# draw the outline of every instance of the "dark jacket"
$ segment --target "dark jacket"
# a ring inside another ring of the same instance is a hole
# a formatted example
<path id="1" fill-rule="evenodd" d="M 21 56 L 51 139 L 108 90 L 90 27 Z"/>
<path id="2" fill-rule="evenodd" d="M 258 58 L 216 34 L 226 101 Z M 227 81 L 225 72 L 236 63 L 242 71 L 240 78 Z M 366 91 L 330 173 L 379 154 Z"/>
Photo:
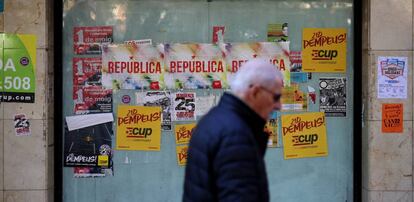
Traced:
<path id="1" fill-rule="evenodd" d="M 185 174 L 183 201 L 187 202 L 222 201 L 240 202 L 249 201 L 256 202 L 269 201 L 268 184 L 264 160 L 264 156 L 267 145 L 268 136 L 263 132 L 265 122 L 262 118 L 243 102 L 239 99 L 231 94 L 225 93 L 222 97 L 219 104 L 203 117 L 197 125 L 190 142 L 187 164 Z"/>

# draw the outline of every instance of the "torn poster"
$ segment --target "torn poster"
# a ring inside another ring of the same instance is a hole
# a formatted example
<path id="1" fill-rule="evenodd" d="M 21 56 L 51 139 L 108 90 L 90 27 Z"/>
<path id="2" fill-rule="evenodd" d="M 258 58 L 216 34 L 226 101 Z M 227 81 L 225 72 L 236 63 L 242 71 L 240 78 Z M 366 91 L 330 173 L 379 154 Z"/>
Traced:
<path id="1" fill-rule="evenodd" d="M 14 121 L 15 135 L 18 136 L 29 136 L 31 135 L 30 124 L 26 115 L 24 114 L 16 114 L 14 117 Z"/>

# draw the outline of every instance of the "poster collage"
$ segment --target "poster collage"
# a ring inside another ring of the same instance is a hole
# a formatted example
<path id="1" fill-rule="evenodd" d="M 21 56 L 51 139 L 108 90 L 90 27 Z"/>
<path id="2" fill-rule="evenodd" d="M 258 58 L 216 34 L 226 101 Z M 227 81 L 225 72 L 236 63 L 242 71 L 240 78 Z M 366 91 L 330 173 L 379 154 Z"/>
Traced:
<path id="1" fill-rule="evenodd" d="M 73 116 L 67 116 L 64 140 L 64 167 L 73 167 L 75 177 L 102 177 L 114 174 L 113 155 L 115 150 L 136 151 L 160 151 L 162 132 L 169 131 L 175 136 L 177 165 L 185 166 L 189 141 L 199 119 L 211 109 L 220 99 L 220 95 L 207 93 L 202 96 L 196 92 L 223 92 L 229 89 L 229 85 L 235 74 L 246 61 L 255 58 L 264 58 L 280 70 L 284 78 L 284 83 L 281 112 L 273 112 L 263 131 L 269 134 L 268 147 L 283 147 L 285 159 L 303 158 L 327 156 L 326 117 L 347 117 L 346 58 L 347 30 L 342 28 L 303 28 L 302 50 L 289 50 L 288 23 L 268 25 L 268 42 L 224 43 L 225 26 L 218 26 L 213 29 L 213 43 L 170 43 L 153 44 L 151 39 L 132 40 L 121 43 L 113 43 L 113 28 L 109 26 L 85 27 L 75 27 L 73 31 L 73 46 L 74 56 L 72 60 L 73 76 Z M 309 83 L 315 73 L 343 73 L 344 77 L 319 77 L 319 86 L 313 86 Z M 134 95 L 118 95 L 124 90 L 135 91 Z M 121 105 L 114 105 L 114 95 L 121 98 Z M 310 106 L 319 106 L 319 112 L 311 112 Z M 282 112 L 295 112 L 286 115 Z"/>

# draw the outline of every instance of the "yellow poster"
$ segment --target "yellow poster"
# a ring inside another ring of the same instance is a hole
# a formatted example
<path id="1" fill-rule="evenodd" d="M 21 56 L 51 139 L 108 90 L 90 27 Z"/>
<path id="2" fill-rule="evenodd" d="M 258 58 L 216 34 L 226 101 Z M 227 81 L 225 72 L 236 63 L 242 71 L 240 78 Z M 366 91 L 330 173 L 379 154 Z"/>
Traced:
<path id="1" fill-rule="evenodd" d="M 271 115 L 264 128 L 264 132 L 268 134 L 269 136 L 267 147 L 277 147 L 278 145 L 278 119 L 276 111 L 275 113 L 274 111 Z"/>
<path id="2" fill-rule="evenodd" d="M 325 114 L 322 112 L 313 112 L 315 113 L 292 114 L 286 115 L 282 115 L 282 136 L 284 148 L 284 158 L 287 159 L 328 156 L 328 152 L 326 132 L 326 125 Z"/>
<path id="3" fill-rule="evenodd" d="M 186 165 L 187 159 L 188 145 L 180 145 L 182 146 L 177 146 L 176 149 L 177 155 L 177 159 L 178 165 L 182 166 Z"/>
<path id="4" fill-rule="evenodd" d="M 347 34 L 347 30 L 344 28 L 303 28 L 302 45 L 302 56 L 303 68 L 302 66 L 304 72 L 346 72 L 346 62 Z"/>
<path id="5" fill-rule="evenodd" d="M 160 151 L 161 133 L 161 107 L 147 107 L 141 106 L 119 105 L 118 107 L 117 118 L 116 149 L 121 150 L 133 150 L 156 151 Z"/>
<path id="6" fill-rule="evenodd" d="M 175 134 L 176 144 L 182 144 L 189 143 L 190 139 L 192 135 L 192 133 L 196 125 L 195 123 L 190 123 L 192 124 L 179 124 L 175 125 Z"/>

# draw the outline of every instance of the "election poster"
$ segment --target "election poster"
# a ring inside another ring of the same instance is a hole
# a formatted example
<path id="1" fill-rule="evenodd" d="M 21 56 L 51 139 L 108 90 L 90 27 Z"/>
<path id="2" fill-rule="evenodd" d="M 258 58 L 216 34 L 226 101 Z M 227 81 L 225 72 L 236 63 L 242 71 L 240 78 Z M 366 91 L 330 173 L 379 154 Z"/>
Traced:
<path id="1" fill-rule="evenodd" d="M 267 41 L 270 42 L 276 42 L 289 41 L 288 34 L 288 23 L 277 23 L 275 24 L 268 24 L 267 33 Z"/>
<path id="2" fill-rule="evenodd" d="M 213 44 L 197 44 L 164 44 L 165 58 L 166 68 L 165 83 L 168 89 L 219 89 L 226 88 L 227 86 L 225 67 L 225 61 L 222 53 L 219 47 Z"/>
<path id="3" fill-rule="evenodd" d="M 112 160 L 112 133 L 113 135 L 112 127 L 113 117 L 111 113 L 104 113 L 100 114 L 84 115 L 66 117 L 66 121 L 67 127 L 65 128 L 64 141 L 64 167 L 93 167 L 110 168 L 112 165 L 111 158 Z"/>
<path id="4" fill-rule="evenodd" d="M 176 124 L 175 127 L 175 136 L 176 144 L 188 144 L 190 140 L 194 129 L 195 129 L 196 125 L 196 123 L 192 123 L 190 124 Z"/>
<path id="5" fill-rule="evenodd" d="M 164 76 L 163 72 L 164 66 L 164 61 L 161 53 L 155 46 L 148 44 L 137 45 L 135 44 L 111 44 L 103 47 L 102 58 L 102 85 L 106 88 L 116 90 L 122 89 L 145 90 L 157 90 L 164 89 Z"/>
<path id="6" fill-rule="evenodd" d="M 278 145 L 278 121 L 277 112 L 272 112 L 272 113 L 264 128 L 264 132 L 268 134 L 269 136 L 267 147 L 277 147 Z"/>
<path id="7" fill-rule="evenodd" d="M 347 29 L 343 28 L 304 28 L 302 35 L 302 49 L 303 71 L 306 72 L 329 72 L 342 73 L 346 72 L 347 48 Z"/>
<path id="8" fill-rule="evenodd" d="M 291 86 L 285 87 L 283 87 L 282 92 L 281 103 L 282 101 L 282 111 L 307 111 L 308 106 L 308 102 L 307 98 L 308 98 L 304 92 L 299 89 L 299 85 L 297 84 L 291 84 Z"/>
<path id="9" fill-rule="evenodd" d="M 287 159 L 302 158 L 317 157 L 328 156 L 328 151 L 326 129 L 326 121 L 325 116 L 323 112 L 312 112 L 314 113 L 293 114 L 283 115 L 281 116 L 282 124 L 282 136 L 284 148 L 284 158 Z"/>
<path id="10" fill-rule="evenodd" d="M 103 113 L 112 112 L 112 89 L 105 89 L 101 86 L 80 86 L 74 86 L 73 94 L 74 104 L 74 110 L 75 114 L 79 115 L 84 114 Z"/>
<path id="11" fill-rule="evenodd" d="M 188 152 L 188 145 L 180 145 L 176 146 L 177 161 L 179 166 L 185 166 L 187 162 Z"/>
<path id="12" fill-rule="evenodd" d="M 90 58 L 79 58 L 75 57 L 74 59 L 73 57 L 73 86 L 100 86 L 102 85 L 101 81 L 102 75 L 101 71 L 102 69 L 102 62 L 100 57 Z"/>
<path id="13" fill-rule="evenodd" d="M 171 93 L 168 91 L 147 91 L 149 92 L 137 93 L 136 94 L 137 100 L 141 98 L 142 102 L 136 104 L 146 106 L 160 106 L 162 110 L 161 118 L 162 116 L 161 126 L 162 130 L 167 131 L 171 131 L 172 129 L 172 117 L 171 113 L 172 103 Z M 144 94 L 143 96 L 141 95 Z"/>
<path id="14" fill-rule="evenodd" d="M 234 79 L 235 74 L 244 63 L 251 59 L 257 58 L 261 58 L 267 60 L 280 70 L 283 75 L 284 79 L 284 86 L 290 86 L 290 71 L 289 46 L 289 42 L 253 42 L 249 43 L 224 43 L 219 45 L 225 55 L 227 75 L 227 80 L 229 83 Z"/>
<path id="15" fill-rule="evenodd" d="M 378 56 L 378 98 L 386 98 L 407 99 L 407 88 L 408 66 L 408 57 L 394 57 Z"/>
<path id="16" fill-rule="evenodd" d="M 35 35 L 13 34 L 0 34 L 0 57 L 1 61 L 0 68 L 0 102 L 30 103 L 35 103 L 36 76 L 36 41 L 37 39 Z"/>
<path id="17" fill-rule="evenodd" d="M 195 121 L 198 108 L 197 110 L 195 99 L 196 101 L 196 93 L 192 92 L 178 92 L 173 94 L 173 120 L 176 121 Z"/>
<path id="18" fill-rule="evenodd" d="M 95 26 L 93 27 L 74 27 L 73 32 L 73 42 L 74 50 L 75 54 L 82 55 L 95 54 L 99 55 L 102 51 L 102 44 L 108 44 L 113 42 L 113 26 Z"/>
<path id="19" fill-rule="evenodd" d="M 320 98 L 319 107 L 319 111 L 324 112 L 327 117 L 346 117 L 347 106 L 346 85 L 346 77 L 338 77 L 336 78 L 320 78 L 319 81 Z"/>
<path id="20" fill-rule="evenodd" d="M 161 113 L 162 109 L 158 106 L 154 106 L 150 107 L 144 106 L 118 105 L 117 116 L 116 149 L 119 150 L 131 150 L 154 151 L 160 151 L 161 137 Z"/>
<path id="21" fill-rule="evenodd" d="M 382 104 L 382 132 L 385 133 L 402 133 L 403 131 L 403 115 L 404 113 L 403 108 L 403 104 L 401 103 L 388 103 L 386 104 Z"/>

